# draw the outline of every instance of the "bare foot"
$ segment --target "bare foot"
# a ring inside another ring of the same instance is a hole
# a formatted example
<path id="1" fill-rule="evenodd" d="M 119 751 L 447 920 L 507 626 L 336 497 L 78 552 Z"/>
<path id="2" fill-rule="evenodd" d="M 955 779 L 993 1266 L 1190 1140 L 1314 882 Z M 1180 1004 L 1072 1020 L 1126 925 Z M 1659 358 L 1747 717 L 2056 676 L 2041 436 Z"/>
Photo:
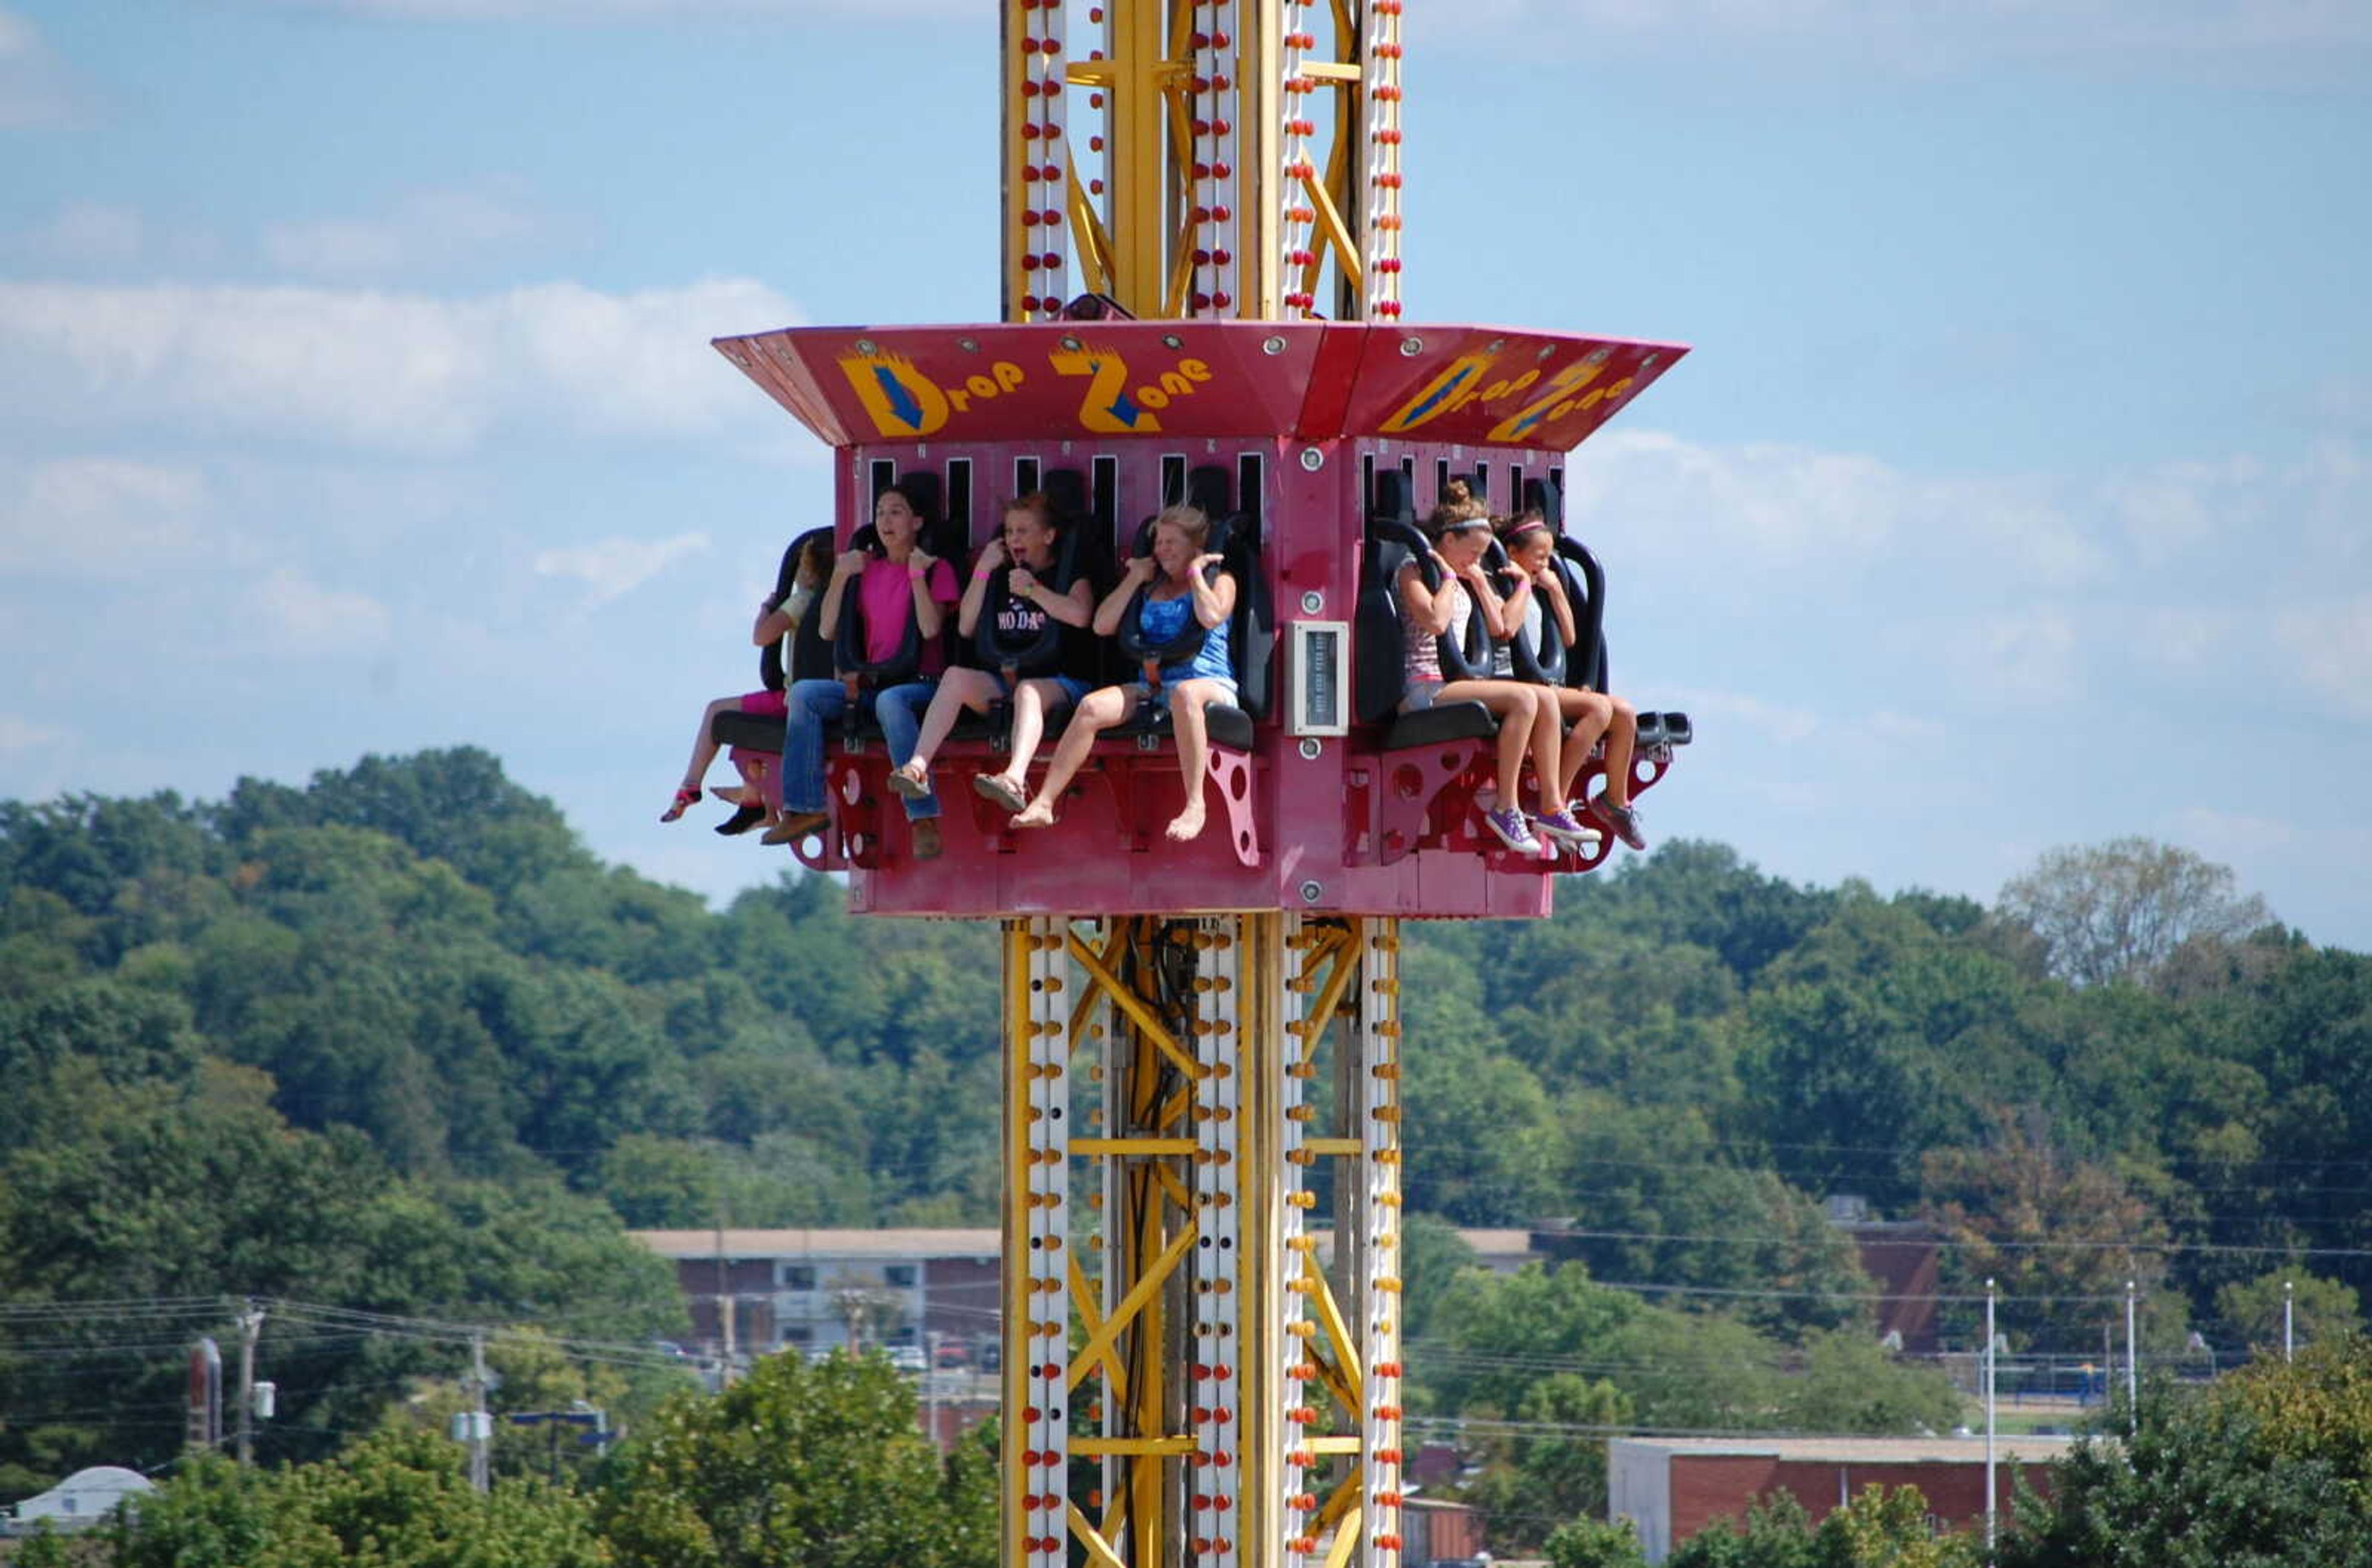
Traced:
<path id="1" fill-rule="evenodd" d="M 1032 802 L 1010 819 L 1009 825 L 1014 828 L 1028 829 L 1049 827 L 1055 824 L 1056 819 L 1049 802 L 1041 801 Z"/>
<path id="2" fill-rule="evenodd" d="M 1203 806 L 1198 801 L 1190 805 L 1169 822 L 1166 830 L 1166 837 L 1172 842 L 1188 842 L 1199 836 L 1205 827 L 1205 813 Z"/>

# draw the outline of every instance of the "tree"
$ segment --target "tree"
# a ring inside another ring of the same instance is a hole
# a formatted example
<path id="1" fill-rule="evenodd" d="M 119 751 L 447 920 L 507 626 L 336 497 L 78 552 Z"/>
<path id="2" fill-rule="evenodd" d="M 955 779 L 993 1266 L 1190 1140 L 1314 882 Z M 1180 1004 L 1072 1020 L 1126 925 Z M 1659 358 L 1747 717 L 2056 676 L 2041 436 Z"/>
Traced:
<path id="1" fill-rule="evenodd" d="M 2262 1360 L 2200 1393 L 2181 1394 L 2161 1386 L 2145 1394 L 2133 1437 L 2122 1443 L 2087 1439 L 2054 1467 L 2049 1498 L 2022 1493 L 1999 1554 L 2000 1568 L 2086 1568 L 2126 1563 L 2160 1568 L 2364 1568 L 2372 1563 L 2372 1342 L 2350 1334 L 2308 1347 L 2294 1364 Z"/>
<path id="2" fill-rule="evenodd" d="M 2001 914 L 2029 928 L 2041 944 L 2048 970 L 2077 986 L 2150 979 L 2185 943 L 2199 938 L 2233 941 L 2273 921 L 2261 897 L 2238 894 L 2234 873 L 2183 848 L 2127 836 L 2097 846 L 2059 848 L 2046 853 L 2030 871 L 2005 884 L 1998 900 Z"/>
<path id="3" fill-rule="evenodd" d="M 611 1555 L 591 1529 L 591 1510 L 583 1495 L 530 1480 L 501 1481 L 486 1495 L 469 1487 L 461 1446 L 424 1434 L 388 1433 L 368 1438 L 330 1459 L 277 1471 L 238 1467 L 218 1456 L 203 1456 L 179 1469 L 157 1491 L 142 1499 L 137 1514 L 110 1527 L 114 1568 L 342 1568 L 360 1562 L 375 1568 L 606 1568 Z"/>
<path id="4" fill-rule="evenodd" d="M 2005 1297 L 1999 1330 L 2025 1348 L 2059 1351 L 2097 1342 L 2098 1325 L 2118 1315 L 2126 1281 L 2134 1281 L 2147 1301 L 2165 1281 L 2167 1227 L 2150 1205 L 2109 1167 L 2074 1158 L 2043 1136 L 2006 1115 L 1987 1145 L 1932 1150 L 1923 1161 L 1927 1215 L 1953 1244 L 1946 1263 L 1949 1282 L 1965 1296 L 1992 1278 Z M 2177 1301 L 2161 1304 L 2164 1311 L 2180 1311 Z"/>
<path id="5" fill-rule="evenodd" d="M 2276 1270 L 2247 1282 L 2224 1285 L 2215 1295 L 2216 1314 L 2235 1350 L 2244 1346 L 2264 1350 L 2282 1346 L 2286 1307 L 2292 1338 L 2299 1344 L 2363 1330 L 2364 1319 L 2358 1293 L 2349 1285 L 2299 1270 Z"/>
<path id="6" fill-rule="evenodd" d="M 836 1356 L 814 1365 L 793 1354 L 762 1357 L 748 1376 L 718 1396 L 673 1400 L 625 1447 L 599 1499 L 599 1525 L 622 1568 L 988 1568 L 995 1560 L 995 1493 L 976 1453 L 945 1464 L 918 1430 L 913 1392 L 880 1358 Z"/>
<path id="7" fill-rule="evenodd" d="M 1719 1523 L 1697 1533 L 1665 1560 L 1671 1568 L 1976 1568 L 1984 1561 L 1981 1542 L 1966 1535 L 1934 1535 L 1927 1522 L 1927 1502 L 1915 1486 L 1889 1490 L 1871 1484 L 1812 1527 L 1808 1514 L 1790 1493 L 1776 1493 L 1754 1504 L 1740 1526 Z"/>

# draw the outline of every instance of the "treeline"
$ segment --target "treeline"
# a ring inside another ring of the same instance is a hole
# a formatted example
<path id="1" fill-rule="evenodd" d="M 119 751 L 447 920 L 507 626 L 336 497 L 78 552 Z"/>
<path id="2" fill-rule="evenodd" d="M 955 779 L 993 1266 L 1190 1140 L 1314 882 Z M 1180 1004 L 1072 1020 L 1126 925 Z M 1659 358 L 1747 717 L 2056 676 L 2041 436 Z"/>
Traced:
<path id="1" fill-rule="evenodd" d="M 366 761 L 298 787 L 244 780 L 222 802 L 87 797 L 0 805 L 1 1307 L 253 1293 L 399 1316 L 535 1321 L 564 1336 L 640 1342 L 682 1322 L 668 1272 L 623 1239 L 622 1226 L 991 1224 L 997 1183 L 994 936 L 980 924 L 851 920 L 831 881 L 789 874 L 722 912 L 590 855 L 557 812 L 475 749 Z M 1946 1417 L 1931 1382 L 1864 1376 L 1871 1288 L 1821 1205 L 1839 1194 L 1943 1228 L 1948 1293 L 1998 1280 L 2013 1344 L 2051 1353 L 2094 1349 L 2129 1277 L 2144 1287 L 2148 1343 L 2173 1355 L 2195 1330 L 2228 1357 L 2275 1328 L 2282 1274 L 2300 1280 L 2308 1331 L 2346 1323 L 2372 1273 L 2372 961 L 2287 932 L 2196 857 L 2134 842 L 2052 857 L 1989 908 L 1965 898 L 1787 884 L 1715 844 L 1681 842 L 1562 889 L 1553 921 L 1407 928 L 1409 1208 L 1456 1225 L 1552 1228 L 1568 1268 L 1530 1283 L 1459 1279 L 1443 1226 L 1413 1320 L 1434 1415 L 1517 1414 L 1525 1400 L 1654 1424 L 1929 1425 Z M 0 1493 L 95 1459 L 153 1465 L 178 1446 L 168 1372 L 100 1399 L 71 1316 L 51 1329 L 0 1328 Z M 450 1351 L 365 1336 L 291 1370 L 273 1440 L 286 1456 L 323 1452 L 372 1422 L 412 1376 L 450 1376 Z M 1747 1372 L 1872 1388 L 1864 1408 L 1831 1410 L 1796 1382 L 1741 1396 L 1703 1422 L 1657 1419 L 1702 1394 L 1683 1352 L 1721 1342 Z M 1558 1292 L 1572 1331 L 1553 1346 L 1508 1304 L 1525 1289 Z"/>

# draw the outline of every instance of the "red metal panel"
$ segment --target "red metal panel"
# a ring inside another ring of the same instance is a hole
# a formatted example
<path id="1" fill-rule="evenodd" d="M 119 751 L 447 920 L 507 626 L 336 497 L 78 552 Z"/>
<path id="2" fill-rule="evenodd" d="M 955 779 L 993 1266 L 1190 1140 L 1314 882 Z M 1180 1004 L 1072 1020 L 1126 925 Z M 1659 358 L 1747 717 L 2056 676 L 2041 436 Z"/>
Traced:
<path id="1" fill-rule="evenodd" d="M 1685 346 L 1470 326 L 1167 321 L 909 327 L 814 327 L 718 339 L 715 346 L 826 442 L 1207 437 L 1260 430 L 1320 441 L 1358 435 L 1564 451 L 1586 437 L 1687 352 Z"/>
<path id="2" fill-rule="evenodd" d="M 1685 346 L 1474 326 L 1427 325 L 1368 331 L 1343 424 L 1357 434 L 1459 444 L 1566 451 L 1591 434 L 1687 352 Z"/>

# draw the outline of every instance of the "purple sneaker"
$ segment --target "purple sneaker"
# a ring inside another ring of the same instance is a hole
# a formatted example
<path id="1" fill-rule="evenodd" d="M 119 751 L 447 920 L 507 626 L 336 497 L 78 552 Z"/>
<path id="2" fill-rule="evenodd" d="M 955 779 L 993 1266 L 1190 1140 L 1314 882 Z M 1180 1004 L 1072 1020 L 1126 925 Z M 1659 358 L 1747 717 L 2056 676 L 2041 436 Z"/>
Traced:
<path id="1" fill-rule="evenodd" d="M 1641 829 L 1641 819 L 1636 807 L 1613 806 L 1602 793 L 1589 800 L 1587 808 L 1590 814 L 1601 822 L 1634 851 L 1644 851 L 1647 845 Z"/>
<path id="2" fill-rule="evenodd" d="M 1510 851 L 1538 856 L 1541 851 L 1541 844 L 1532 833 L 1523 813 L 1511 806 L 1484 814 L 1484 822 Z"/>
<path id="3" fill-rule="evenodd" d="M 1599 838 L 1598 832 L 1576 820 L 1569 808 L 1550 812 L 1544 812 L 1534 818 L 1534 824 L 1541 832 L 1559 844 L 1587 849 Z"/>

